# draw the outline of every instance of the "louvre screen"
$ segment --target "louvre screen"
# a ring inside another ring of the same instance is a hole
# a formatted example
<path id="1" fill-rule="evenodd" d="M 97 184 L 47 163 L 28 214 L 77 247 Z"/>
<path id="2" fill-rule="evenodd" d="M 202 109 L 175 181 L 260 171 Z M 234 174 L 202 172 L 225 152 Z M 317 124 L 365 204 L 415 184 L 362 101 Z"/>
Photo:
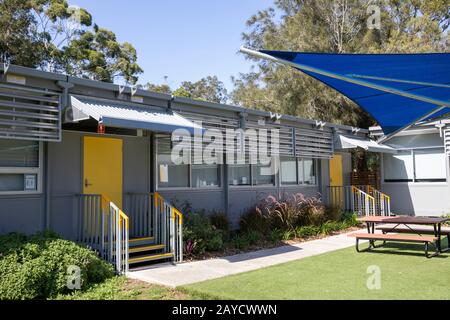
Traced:
<path id="1" fill-rule="evenodd" d="M 0 138 L 45 141 L 61 141 L 61 123 L 60 94 L 53 92 L 23 88 L 23 87 L 0 84 Z"/>

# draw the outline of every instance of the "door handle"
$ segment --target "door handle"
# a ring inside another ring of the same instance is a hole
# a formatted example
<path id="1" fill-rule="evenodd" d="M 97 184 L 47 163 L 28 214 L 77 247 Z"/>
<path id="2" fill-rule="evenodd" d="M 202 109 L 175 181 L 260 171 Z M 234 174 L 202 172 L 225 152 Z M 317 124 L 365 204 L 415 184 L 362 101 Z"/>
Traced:
<path id="1" fill-rule="evenodd" d="M 92 186 L 92 184 L 88 182 L 88 180 L 86 177 L 85 182 L 84 184 L 86 188 L 90 186 Z"/>

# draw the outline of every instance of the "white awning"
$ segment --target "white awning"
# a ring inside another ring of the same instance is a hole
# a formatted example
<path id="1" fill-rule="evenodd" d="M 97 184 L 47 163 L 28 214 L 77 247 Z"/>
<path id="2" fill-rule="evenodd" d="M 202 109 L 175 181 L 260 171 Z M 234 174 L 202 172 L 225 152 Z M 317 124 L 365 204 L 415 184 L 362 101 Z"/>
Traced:
<path id="1" fill-rule="evenodd" d="M 382 145 L 372 140 L 360 137 L 354 136 L 348 136 L 340 134 L 337 134 L 335 140 L 335 149 L 350 149 L 359 147 L 363 149 L 371 152 L 388 153 L 396 153 L 396 150 L 394 148 L 384 145 Z"/>
<path id="2" fill-rule="evenodd" d="M 186 129 L 191 133 L 203 131 L 202 127 L 174 112 L 172 110 L 154 106 L 140 105 L 133 103 L 90 98 L 77 96 L 71 96 L 71 107 L 69 112 L 66 112 L 66 121 L 71 122 L 77 122 L 91 118 L 106 126 L 136 129 L 144 129 L 159 132 L 170 133 L 177 129 Z"/>

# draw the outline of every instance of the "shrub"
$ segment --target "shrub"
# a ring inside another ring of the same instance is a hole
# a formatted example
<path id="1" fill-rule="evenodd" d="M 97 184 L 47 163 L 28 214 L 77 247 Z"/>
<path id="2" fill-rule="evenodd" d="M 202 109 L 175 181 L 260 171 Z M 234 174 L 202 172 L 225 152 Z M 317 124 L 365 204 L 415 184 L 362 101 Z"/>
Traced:
<path id="1" fill-rule="evenodd" d="M 270 229 L 267 219 L 263 216 L 261 211 L 256 209 L 258 207 L 252 207 L 247 209 L 241 217 L 239 225 L 240 225 L 240 230 L 243 232 L 255 231 L 265 235 Z"/>
<path id="2" fill-rule="evenodd" d="M 265 199 L 257 206 L 256 211 L 261 218 L 259 220 L 265 220 L 270 229 L 278 229 L 286 231 L 293 231 L 297 227 L 303 225 L 319 225 L 325 221 L 326 221 L 326 212 L 325 207 L 322 203 L 320 198 L 314 197 L 305 197 L 303 194 L 299 193 L 280 199 L 273 196 L 269 196 Z"/>
<path id="3" fill-rule="evenodd" d="M 214 227 L 211 223 L 210 219 L 202 212 L 196 212 L 185 216 L 185 222 L 183 232 L 183 240 L 186 244 L 190 244 L 191 252 L 184 251 L 186 253 L 202 254 L 206 251 L 213 251 L 220 250 L 223 246 L 223 236 L 222 232 Z M 187 246 L 185 246 L 184 250 L 188 250 Z"/>
<path id="4" fill-rule="evenodd" d="M 320 198 L 314 197 L 310 197 L 306 198 L 301 194 L 297 195 L 299 203 L 299 207 L 301 211 L 300 225 L 312 225 L 317 226 L 321 224 L 326 221 L 326 209 L 322 202 Z"/>
<path id="5" fill-rule="evenodd" d="M 5 236 L 0 236 L 0 299 L 25 299 L 48 298 L 61 294 L 66 294 L 72 291 L 67 287 L 69 266 L 78 266 L 81 271 L 81 290 L 87 289 L 95 283 L 99 283 L 114 275 L 113 267 L 101 259 L 92 251 L 73 242 L 58 238 L 55 234 L 47 232 L 28 237 L 21 234 L 13 234 Z"/>
<path id="6" fill-rule="evenodd" d="M 342 219 L 343 214 L 341 208 L 338 206 L 329 206 L 331 207 L 326 207 L 325 211 L 326 219 L 330 221 L 341 221 Z"/>
<path id="7" fill-rule="evenodd" d="M 234 236 L 232 240 L 232 244 L 235 248 L 240 249 L 244 249 L 252 245 L 256 244 L 261 240 L 262 236 L 259 232 L 255 231 L 250 231 L 243 233 L 239 233 Z"/>
<path id="8" fill-rule="evenodd" d="M 230 225 L 228 217 L 225 213 L 219 212 L 213 212 L 210 216 L 210 220 L 212 225 L 217 229 L 223 231 L 224 234 L 228 234 L 230 230 Z"/>
<path id="9" fill-rule="evenodd" d="M 243 249 L 249 247 L 250 245 L 249 239 L 243 234 L 236 234 L 232 239 L 231 244 L 232 242 L 233 247 L 234 247 L 237 249 Z"/>
<path id="10" fill-rule="evenodd" d="M 296 230 L 296 236 L 299 238 L 315 236 L 320 232 L 319 228 L 315 226 L 299 226 Z"/>

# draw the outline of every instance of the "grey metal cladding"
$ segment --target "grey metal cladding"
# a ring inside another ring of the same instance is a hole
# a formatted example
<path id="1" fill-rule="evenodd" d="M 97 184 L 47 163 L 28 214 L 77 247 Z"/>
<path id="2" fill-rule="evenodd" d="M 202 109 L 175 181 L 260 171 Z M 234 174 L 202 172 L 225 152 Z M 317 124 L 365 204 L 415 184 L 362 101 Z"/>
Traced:
<path id="1" fill-rule="evenodd" d="M 316 158 L 331 159 L 333 155 L 333 136 L 332 132 L 323 130 L 315 130 L 303 128 L 295 128 L 295 144 L 296 156 L 301 157 L 305 157 Z"/>
<path id="2" fill-rule="evenodd" d="M 262 128 L 267 130 L 267 136 L 268 152 L 270 149 L 272 138 L 272 133 L 271 129 L 275 129 L 278 130 L 279 136 L 278 135 L 279 140 L 279 144 L 278 149 L 279 154 L 283 156 L 294 156 L 294 140 L 292 127 L 281 124 L 275 123 L 271 123 L 266 121 L 264 125 L 262 125 L 255 121 L 248 121 L 245 126 L 249 129 L 260 129 Z"/>
<path id="3" fill-rule="evenodd" d="M 0 84 L 0 138 L 29 140 L 46 141 L 61 141 L 61 123 L 60 94 L 54 91 L 33 89 L 16 85 L 4 84 Z"/>

